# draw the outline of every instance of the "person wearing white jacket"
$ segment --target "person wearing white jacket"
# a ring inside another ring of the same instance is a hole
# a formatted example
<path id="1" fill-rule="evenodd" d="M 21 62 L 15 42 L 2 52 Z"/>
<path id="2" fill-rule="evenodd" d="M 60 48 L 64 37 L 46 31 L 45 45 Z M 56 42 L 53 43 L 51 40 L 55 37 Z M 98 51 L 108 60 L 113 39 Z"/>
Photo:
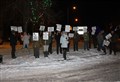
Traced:
<path id="1" fill-rule="evenodd" d="M 61 47 L 63 50 L 63 57 L 66 61 L 66 53 L 68 46 L 68 42 L 69 44 L 68 39 L 68 37 L 66 33 L 64 32 L 63 31 L 61 38 L 60 39 Z"/>
<path id="2" fill-rule="evenodd" d="M 29 36 L 25 31 L 24 34 L 22 37 L 23 44 L 23 48 L 28 48 L 29 47 L 29 43 L 31 42 L 29 42 L 30 38 L 30 34 Z"/>

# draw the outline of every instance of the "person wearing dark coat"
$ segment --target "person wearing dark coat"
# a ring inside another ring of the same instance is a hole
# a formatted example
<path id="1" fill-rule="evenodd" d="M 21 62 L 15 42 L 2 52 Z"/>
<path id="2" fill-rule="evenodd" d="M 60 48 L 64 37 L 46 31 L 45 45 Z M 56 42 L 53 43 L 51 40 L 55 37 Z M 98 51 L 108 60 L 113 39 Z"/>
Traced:
<path id="1" fill-rule="evenodd" d="M 52 53 L 52 45 L 53 39 L 53 35 L 50 31 L 49 34 L 49 45 L 48 50 L 51 55 Z"/>
<path id="2" fill-rule="evenodd" d="M 104 39 L 104 34 L 103 36 L 104 31 L 102 31 L 98 33 L 97 37 L 97 41 L 98 45 L 97 50 L 100 51 L 102 50 L 102 47 Z"/>
<path id="3" fill-rule="evenodd" d="M 74 51 L 78 51 L 78 48 L 79 36 L 77 32 L 78 31 L 75 31 L 73 39 L 74 49 Z"/>
<path id="4" fill-rule="evenodd" d="M 60 51 L 61 55 L 62 54 L 62 50 L 60 42 L 61 33 L 59 32 L 57 32 L 55 36 L 56 44 L 56 50 L 58 55 Z"/>
<path id="5" fill-rule="evenodd" d="M 15 33 L 15 31 L 12 31 L 10 35 L 10 45 L 12 49 L 11 52 L 11 56 L 14 60 L 16 57 L 15 53 L 16 49 L 17 39 Z"/>
<path id="6" fill-rule="evenodd" d="M 111 55 L 113 50 L 114 54 L 115 55 L 116 55 L 117 47 L 116 49 L 118 38 L 120 37 L 113 31 L 111 31 L 112 36 L 110 40 L 110 46 L 109 44 L 110 53 Z"/>
<path id="7" fill-rule="evenodd" d="M 90 33 L 86 32 L 83 34 L 84 42 L 84 50 L 87 50 L 85 49 L 89 50 L 89 34 Z"/>

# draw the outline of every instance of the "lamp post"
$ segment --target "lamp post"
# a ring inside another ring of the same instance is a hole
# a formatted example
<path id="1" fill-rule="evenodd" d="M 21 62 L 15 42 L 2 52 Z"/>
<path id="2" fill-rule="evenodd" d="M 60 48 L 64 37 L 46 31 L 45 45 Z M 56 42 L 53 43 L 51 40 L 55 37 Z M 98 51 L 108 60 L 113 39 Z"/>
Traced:
<path id="1" fill-rule="evenodd" d="M 70 14 L 70 9 L 71 8 L 67 7 L 67 24 L 71 23 L 70 22 L 70 18 L 69 20 Z M 76 6 L 72 6 L 72 12 L 74 9 L 74 11 L 78 8 Z M 77 20 L 78 20 L 78 19 L 77 18 Z"/>
<path id="2" fill-rule="evenodd" d="M 73 10 L 76 10 L 76 6 L 73 6 Z"/>
<path id="3" fill-rule="evenodd" d="M 75 18 L 75 22 L 78 22 L 78 18 Z"/>
<path id="4" fill-rule="evenodd" d="M 67 24 L 69 24 L 69 7 L 67 7 Z"/>

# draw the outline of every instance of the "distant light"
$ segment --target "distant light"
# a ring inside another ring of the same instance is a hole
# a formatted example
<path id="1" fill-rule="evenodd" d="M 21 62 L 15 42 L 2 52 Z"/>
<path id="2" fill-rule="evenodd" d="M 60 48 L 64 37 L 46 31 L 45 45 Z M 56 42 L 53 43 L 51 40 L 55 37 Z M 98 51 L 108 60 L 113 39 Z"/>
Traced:
<path id="1" fill-rule="evenodd" d="M 76 6 L 73 6 L 74 11 L 76 8 Z"/>
<path id="2" fill-rule="evenodd" d="M 75 22 L 78 22 L 78 18 L 75 18 Z"/>

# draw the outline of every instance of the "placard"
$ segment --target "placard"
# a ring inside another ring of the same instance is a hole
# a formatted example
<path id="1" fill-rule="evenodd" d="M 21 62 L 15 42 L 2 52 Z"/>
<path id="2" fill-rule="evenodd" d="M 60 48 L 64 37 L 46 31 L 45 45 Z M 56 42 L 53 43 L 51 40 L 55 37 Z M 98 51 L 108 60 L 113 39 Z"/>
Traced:
<path id="1" fill-rule="evenodd" d="M 83 35 L 86 31 L 87 33 L 87 26 L 78 26 L 77 28 L 77 32 L 79 35 Z"/>
<path id="2" fill-rule="evenodd" d="M 91 34 L 94 35 L 96 31 L 96 26 L 94 26 L 93 25 Z"/>
<path id="3" fill-rule="evenodd" d="M 39 33 L 35 32 L 33 34 L 33 41 L 39 41 Z"/>
<path id="4" fill-rule="evenodd" d="M 22 33 L 23 32 L 22 27 L 23 26 L 18 26 L 18 33 Z"/>
<path id="5" fill-rule="evenodd" d="M 17 29 L 18 31 L 17 26 L 11 26 L 11 31 L 17 31 Z"/>
<path id="6" fill-rule="evenodd" d="M 70 32 L 70 25 L 65 25 L 65 32 Z"/>
<path id="7" fill-rule="evenodd" d="M 43 40 L 48 40 L 49 39 L 48 35 L 49 37 L 48 32 L 43 32 Z"/>
<path id="8" fill-rule="evenodd" d="M 103 42 L 103 46 L 106 45 L 104 46 L 109 46 L 110 42 L 108 40 L 104 40 Z"/>
<path id="9" fill-rule="evenodd" d="M 74 33 L 69 33 L 69 37 L 72 38 L 74 37 Z"/>
<path id="10" fill-rule="evenodd" d="M 109 34 L 105 36 L 106 39 L 110 39 L 112 36 L 110 32 Z"/>
<path id="11" fill-rule="evenodd" d="M 73 27 L 73 31 L 77 31 L 78 28 L 77 27 Z"/>
<path id="12" fill-rule="evenodd" d="M 44 31 L 45 30 L 45 26 L 41 25 L 39 29 L 40 31 Z"/>
<path id="13" fill-rule="evenodd" d="M 87 32 L 87 26 L 83 26 L 83 29 L 84 33 Z"/>
<path id="14" fill-rule="evenodd" d="M 62 25 L 60 24 L 56 24 L 57 26 L 56 30 L 59 31 L 61 31 Z"/>
<path id="15" fill-rule="evenodd" d="M 48 27 L 48 32 L 53 32 L 54 31 L 54 27 Z"/>

